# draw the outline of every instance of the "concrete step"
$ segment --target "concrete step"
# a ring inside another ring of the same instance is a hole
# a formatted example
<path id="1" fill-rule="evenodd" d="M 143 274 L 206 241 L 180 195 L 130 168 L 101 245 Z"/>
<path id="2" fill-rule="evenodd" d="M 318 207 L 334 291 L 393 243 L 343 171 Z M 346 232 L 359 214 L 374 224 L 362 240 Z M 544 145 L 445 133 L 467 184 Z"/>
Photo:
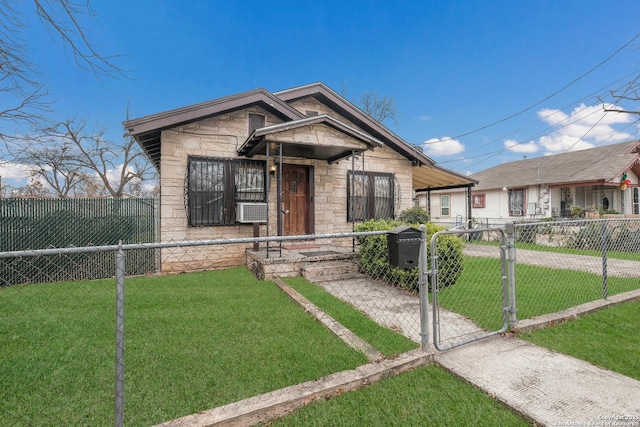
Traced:
<path id="1" fill-rule="evenodd" d="M 324 262 L 316 262 L 307 264 L 302 268 L 301 275 L 311 282 L 319 282 L 335 280 L 343 280 L 359 276 L 358 267 L 354 262 L 344 261 L 326 261 Z"/>

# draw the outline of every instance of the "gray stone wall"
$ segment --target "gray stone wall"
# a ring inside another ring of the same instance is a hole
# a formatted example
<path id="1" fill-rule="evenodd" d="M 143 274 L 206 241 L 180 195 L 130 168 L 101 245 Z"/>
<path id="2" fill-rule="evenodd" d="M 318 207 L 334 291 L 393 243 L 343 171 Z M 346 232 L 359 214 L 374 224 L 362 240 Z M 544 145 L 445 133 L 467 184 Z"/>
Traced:
<path id="1" fill-rule="evenodd" d="M 253 236 L 253 227 L 250 223 L 227 226 L 188 227 L 185 203 L 187 157 L 191 155 L 230 158 L 237 158 L 237 151 L 248 136 L 248 113 L 262 114 L 266 116 L 266 125 L 281 123 L 280 119 L 259 108 L 255 107 L 203 120 L 198 122 L 162 131 L 161 195 L 161 241 L 174 241 L 249 237 Z M 321 160 L 292 158 L 284 158 L 283 163 L 307 165 L 314 169 L 315 185 L 315 234 L 352 231 L 352 224 L 347 222 L 347 173 L 352 169 L 352 159 L 348 158 L 333 164 Z M 244 264 L 244 250 L 247 246 L 235 245 L 216 249 L 192 248 L 163 251 L 163 271 L 180 271 L 206 269 Z M 364 153 L 364 167 L 360 155 L 356 161 L 356 170 L 395 173 L 396 185 L 401 194 L 395 215 L 412 206 L 411 162 L 387 147 L 381 147 Z M 280 135 L 283 141 L 296 139 L 320 144 L 329 142 L 345 146 L 360 147 L 362 143 L 348 139 L 340 133 L 324 126 L 313 126 Z M 269 235 L 277 235 L 276 196 L 276 179 L 271 184 L 269 195 L 270 216 Z M 294 104 L 300 111 L 311 110 L 338 116 L 322 104 L 308 100 Z M 267 225 L 260 225 L 260 236 L 267 236 Z M 256 160 L 264 160 L 265 156 L 255 156 Z"/>

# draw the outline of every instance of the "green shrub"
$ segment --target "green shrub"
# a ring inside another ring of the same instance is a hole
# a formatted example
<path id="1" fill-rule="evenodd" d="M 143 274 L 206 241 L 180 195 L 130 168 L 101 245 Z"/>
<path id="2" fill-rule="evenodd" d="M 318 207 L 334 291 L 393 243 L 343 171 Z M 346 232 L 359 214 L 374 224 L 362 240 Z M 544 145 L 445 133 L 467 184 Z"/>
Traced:
<path id="1" fill-rule="evenodd" d="M 419 206 L 413 206 L 413 207 L 402 212 L 399 217 L 400 221 L 407 224 L 425 224 L 429 222 L 429 215 L 426 210 Z"/>
<path id="2" fill-rule="evenodd" d="M 414 292 L 418 290 L 418 268 L 407 270 L 392 267 L 389 263 L 388 254 L 387 235 L 379 235 L 375 236 L 364 236 L 357 238 L 360 245 L 359 258 L 362 271 L 372 277 L 383 280 L 393 285 L 401 287 Z M 450 286 L 456 283 L 463 270 L 463 240 L 454 235 L 445 234 L 438 238 L 438 274 L 440 287 Z M 409 225 L 415 228 L 419 228 L 418 224 L 407 224 L 397 220 L 386 220 L 369 220 L 355 227 L 355 232 L 378 231 L 387 231 L 401 225 Z M 431 270 L 431 247 L 430 243 L 431 237 L 437 232 L 445 229 L 432 223 L 426 223 L 428 267 Z"/>
<path id="3" fill-rule="evenodd" d="M 585 214 L 585 210 L 583 207 L 579 206 L 573 206 L 571 212 L 571 218 L 584 218 Z"/>

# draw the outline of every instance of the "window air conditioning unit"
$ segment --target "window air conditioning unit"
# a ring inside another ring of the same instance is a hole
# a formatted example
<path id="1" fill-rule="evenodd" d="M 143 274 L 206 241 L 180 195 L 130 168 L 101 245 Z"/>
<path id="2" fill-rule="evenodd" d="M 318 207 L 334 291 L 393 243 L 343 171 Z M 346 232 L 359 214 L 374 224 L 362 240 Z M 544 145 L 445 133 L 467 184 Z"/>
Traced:
<path id="1" fill-rule="evenodd" d="M 236 208 L 236 221 L 242 223 L 265 223 L 267 220 L 267 203 L 237 203 Z"/>

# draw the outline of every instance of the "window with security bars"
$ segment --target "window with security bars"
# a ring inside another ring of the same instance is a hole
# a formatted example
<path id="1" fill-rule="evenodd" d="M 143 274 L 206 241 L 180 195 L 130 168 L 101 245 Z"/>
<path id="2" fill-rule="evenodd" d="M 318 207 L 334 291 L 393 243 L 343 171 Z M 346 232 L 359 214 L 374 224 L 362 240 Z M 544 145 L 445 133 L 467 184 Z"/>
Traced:
<path id="1" fill-rule="evenodd" d="M 200 226 L 231 225 L 235 224 L 235 207 L 237 202 L 266 202 L 265 177 L 265 163 L 261 161 L 199 157 L 192 157 L 188 158 L 187 185 L 187 206 L 188 222 L 190 226 Z"/>
<path id="2" fill-rule="evenodd" d="M 633 188 L 633 214 L 640 214 L 640 199 L 639 190 L 636 186 L 636 188 Z"/>
<path id="3" fill-rule="evenodd" d="M 370 219 L 393 218 L 394 214 L 394 175 L 387 173 L 365 172 L 349 172 L 347 183 L 347 221 L 364 221 Z"/>
<path id="4" fill-rule="evenodd" d="M 525 189 L 514 189 L 509 191 L 509 198 L 508 196 L 509 204 L 509 216 L 524 216 L 526 212 L 525 208 L 526 204 Z"/>

